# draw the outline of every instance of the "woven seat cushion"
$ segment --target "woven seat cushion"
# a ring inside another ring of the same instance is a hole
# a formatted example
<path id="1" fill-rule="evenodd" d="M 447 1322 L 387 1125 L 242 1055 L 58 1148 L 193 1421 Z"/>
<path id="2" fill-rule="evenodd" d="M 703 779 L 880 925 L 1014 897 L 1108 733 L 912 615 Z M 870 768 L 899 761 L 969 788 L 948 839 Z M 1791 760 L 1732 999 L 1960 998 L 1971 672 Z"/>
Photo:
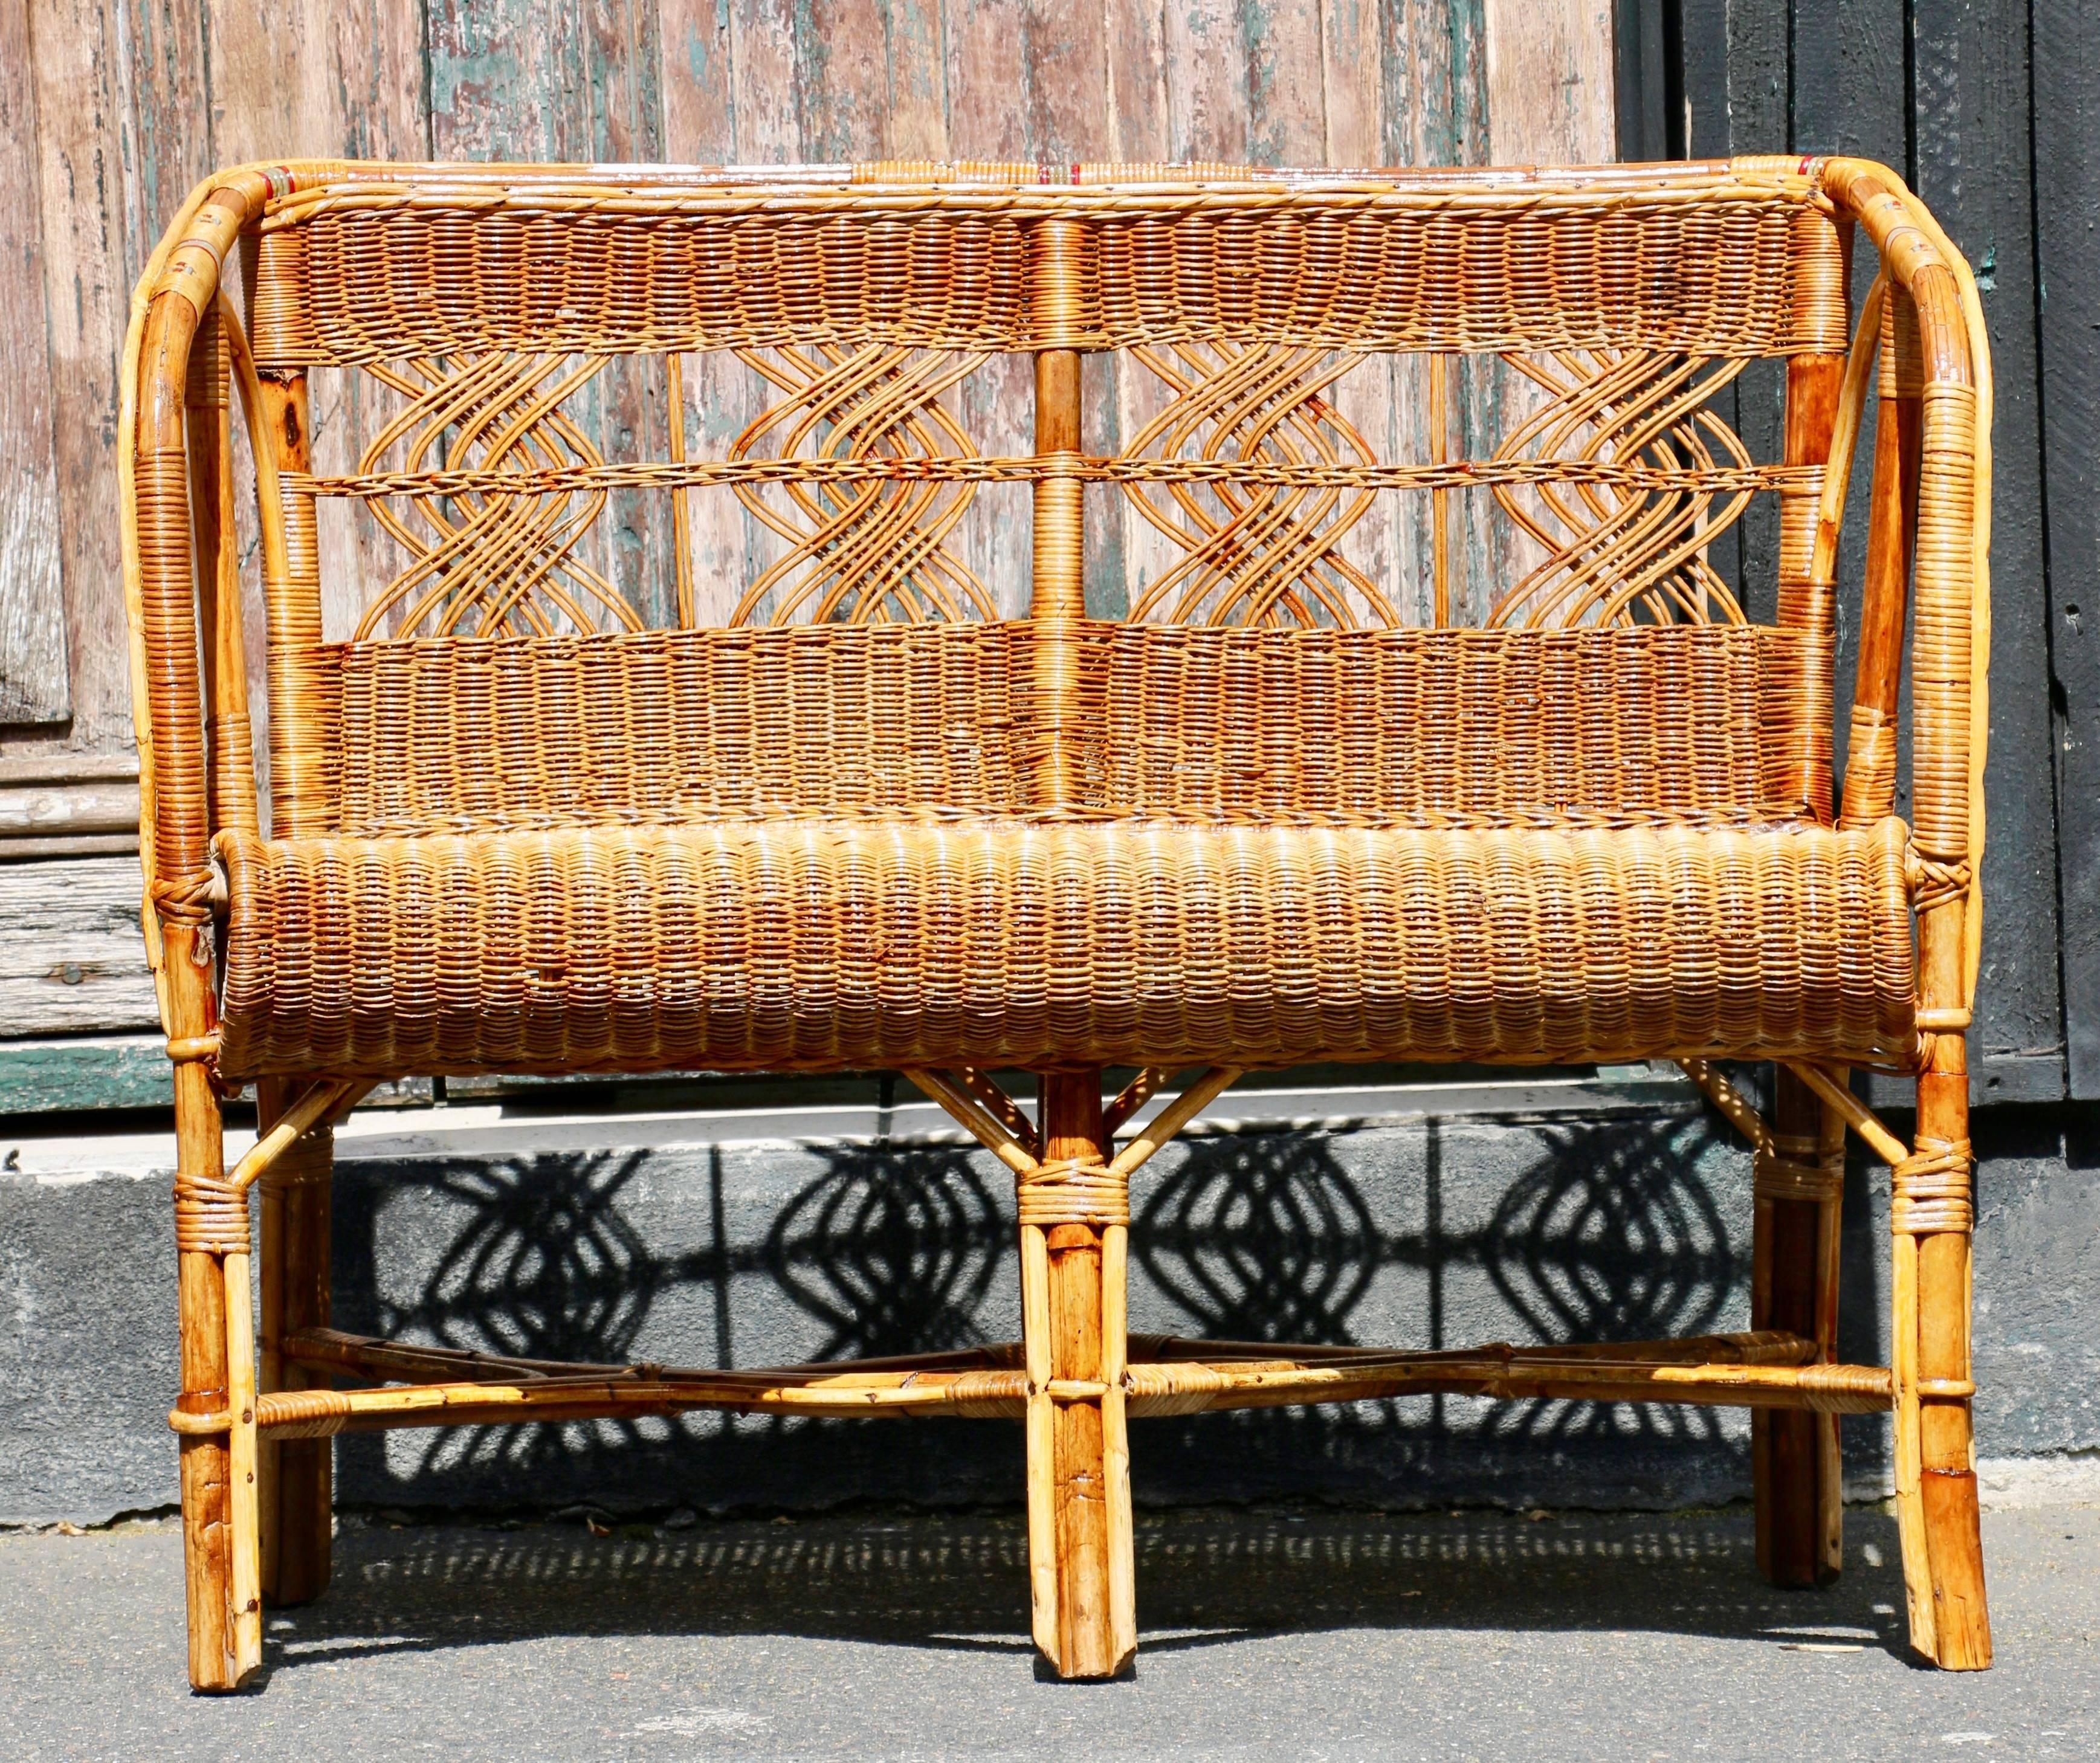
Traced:
<path id="1" fill-rule="evenodd" d="M 1558 1061 L 1710 1053 L 1907 1062 L 1913 1051 L 1914 957 L 1901 822 L 1843 832 L 1798 823 L 1739 828 L 1356 829 L 982 820 L 946 824 L 814 819 L 376 839 L 221 840 L 231 886 L 220 1067 L 224 1074 L 735 1069 L 1393 1059 Z"/>

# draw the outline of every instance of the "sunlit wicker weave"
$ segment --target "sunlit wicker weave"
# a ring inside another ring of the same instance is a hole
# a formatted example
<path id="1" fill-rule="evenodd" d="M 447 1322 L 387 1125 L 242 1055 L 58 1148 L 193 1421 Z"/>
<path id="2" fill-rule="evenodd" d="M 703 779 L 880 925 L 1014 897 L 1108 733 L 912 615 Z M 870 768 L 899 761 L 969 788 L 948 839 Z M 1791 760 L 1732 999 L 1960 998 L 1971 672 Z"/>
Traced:
<path id="1" fill-rule="evenodd" d="M 1989 362 L 1966 267 L 1893 175 L 1858 161 L 1789 160 L 1563 171 L 1273 174 L 1169 167 L 883 166 L 774 171 L 296 164 L 210 179 L 176 218 L 139 288 L 126 363 L 125 536 L 145 791 L 147 920 L 176 1069 L 183 1391 L 179 1405 L 193 1682 L 232 1687 L 259 1663 L 262 1604 L 314 1596 L 328 1573 L 329 1435 L 346 1428 L 743 1409 L 1025 1417 L 1035 1641 L 1063 1675 L 1112 1675 L 1135 1649 L 1126 1417 L 1430 1391 L 1751 1405 L 1762 1564 L 1781 1583 L 1814 1583 L 1838 1565 L 1836 1414 L 1891 1409 L 1913 1644 L 1943 1665 L 1988 1663 L 1970 1441 L 1965 1036 L 1974 967 L 1987 599 Z M 417 1073 L 832 1069 L 901 1068 L 1017 1173 L 1024 1316 L 1018 1345 L 818 1372 L 534 1367 L 346 1336 L 327 1328 L 329 1124 L 377 1079 Z M 1130 1173 L 1246 1067 L 1317 1060 L 1622 1060 L 1678 1059 L 1758 1148 L 1753 1333 L 1696 1340 L 1432 1354 L 1130 1340 L 1123 1317 Z M 1847 1124 L 1895 1166 L 1892 1365 L 1834 1363 L 1838 1201 Z M 1861 639 L 1842 791 L 1832 778 L 1837 536 L 1868 399 L 1879 400 Z M 237 404 L 255 465 L 267 637 L 267 829 L 249 735 L 231 441 Z M 1777 503 L 1776 617 L 1749 623 L 1707 553 L 1758 497 Z M 1784 456 L 1757 461 L 1713 400 L 1757 359 L 1785 363 Z M 694 449 L 684 383 L 695 360 L 756 386 L 730 445 Z M 678 412 L 607 457 L 591 401 L 612 365 Z M 360 456 L 318 470 L 309 412 L 313 373 L 357 380 Z M 1032 360 L 1031 447 L 988 450 L 972 432 L 1008 357 Z M 971 538 L 976 500 L 1009 486 L 1031 510 L 1029 580 Z M 1845 1087 L 1854 1065 L 1917 1077 L 1917 1139 L 1897 1142 Z M 647 500 L 672 513 L 664 579 L 624 564 L 600 517 Z M 1123 413 L 1104 443 L 1083 412 L 1081 357 L 1120 355 Z M 218 1098 L 252 1081 L 267 1131 L 227 1170 Z M 742 521 L 743 563 L 695 562 L 701 498 Z M 1709 1061 L 1780 1061 L 1770 1125 Z M 1908 622 L 1912 825 L 1895 815 Z M 261 1179 L 261 1330 L 251 1331 L 248 1188 Z M 1852 324 L 1850 248 L 1864 227 L 1882 267 Z M 1042 1073 L 1033 1122 L 983 1072 Z M 219 286 L 238 240 L 249 240 L 244 324 Z M 1177 1100 L 1117 1151 L 1142 1105 L 1191 1066 Z M 1087 534 L 1118 522 L 1136 549 L 1090 563 Z M 329 571 L 392 553 L 361 591 Z M 1107 1101 L 1103 1067 L 1140 1072 Z"/>

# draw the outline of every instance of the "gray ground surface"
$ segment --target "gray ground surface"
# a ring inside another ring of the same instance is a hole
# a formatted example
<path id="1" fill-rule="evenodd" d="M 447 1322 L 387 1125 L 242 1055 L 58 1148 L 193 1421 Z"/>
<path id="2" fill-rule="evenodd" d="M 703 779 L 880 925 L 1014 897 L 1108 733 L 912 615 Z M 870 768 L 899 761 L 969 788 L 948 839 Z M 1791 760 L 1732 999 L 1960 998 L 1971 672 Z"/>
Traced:
<path id="1" fill-rule="evenodd" d="M 1748 1514 L 1408 1515 L 1285 1508 L 1140 1514 L 1141 1655 L 1134 1681 L 1077 1687 L 1036 1681 L 1026 1643 L 1022 1540 L 1017 1514 L 854 1512 L 809 1520 L 704 1522 L 686 1528 L 344 1524 L 333 1589 L 318 1604 L 271 1618 L 268 1680 L 258 1694 L 200 1699 L 183 1689 L 179 1535 L 165 1522 L 108 1533 L 0 1535 L 0 1753 L 9 1758 L 656 1758 L 1016 1756 L 1732 1758 L 2100 1756 L 2100 1508 L 2065 1506 L 1986 1518 L 1999 1665 L 1987 1675 L 1939 1675 L 1906 1661 L 1892 1521 L 1873 1511 L 1849 1515 L 1850 1571 L 1830 1591 L 1780 1594 L 1755 1576 Z"/>

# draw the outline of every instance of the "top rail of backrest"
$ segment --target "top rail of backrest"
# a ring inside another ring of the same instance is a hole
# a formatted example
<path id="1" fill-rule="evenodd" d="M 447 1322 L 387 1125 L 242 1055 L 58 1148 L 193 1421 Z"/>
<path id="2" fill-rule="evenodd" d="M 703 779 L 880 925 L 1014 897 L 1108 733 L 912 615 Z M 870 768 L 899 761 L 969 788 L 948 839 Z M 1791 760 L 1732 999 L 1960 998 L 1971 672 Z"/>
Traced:
<path id="1" fill-rule="evenodd" d="M 830 342 L 1001 352 L 1236 340 L 1355 350 L 1452 352 L 1630 347 L 1736 357 L 1842 351 L 1847 334 L 1844 250 L 1815 160 L 1524 170 L 1262 171 L 1217 166 L 879 165 L 748 169 L 337 165 L 295 168 L 266 209 L 252 309 L 257 364 L 278 369 L 492 350 L 655 354 Z"/>

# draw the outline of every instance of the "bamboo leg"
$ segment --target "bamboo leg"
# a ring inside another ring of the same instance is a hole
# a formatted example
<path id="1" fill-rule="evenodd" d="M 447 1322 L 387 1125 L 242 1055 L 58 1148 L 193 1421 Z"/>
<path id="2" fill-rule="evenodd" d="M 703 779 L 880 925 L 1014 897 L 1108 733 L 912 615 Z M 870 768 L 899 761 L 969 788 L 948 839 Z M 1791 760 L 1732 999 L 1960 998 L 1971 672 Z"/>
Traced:
<path id="1" fill-rule="evenodd" d="M 1826 1134 L 1823 1105 L 1797 1077 L 1782 1069 L 1777 1072 L 1775 1118 L 1777 1177 L 1761 1170 L 1754 1227 L 1752 1327 L 1777 1329 L 1819 1340 L 1825 1359 L 1834 1358 L 1834 1203 L 1804 1195 L 1823 1166 Z M 1832 1541 L 1841 1507 L 1836 1469 L 1835 1417 L 1799 1410 L 1776 1410 L 1753 1415 L 1753 1470 L 1758 1566 L 1772 1584 L 1785 1587 L 1813 1587 L 1835 1576 Z"/>
<path id="2" fill-rule="evenodd" d="M 1125 1355 L 1124 1294 L 1127 1226 L 1093 1222 L 1023 1223 L 1021 1235 L 1024 1323 L 1030 1387 L 1028 1422 L 1030 1545 L 1036 1643 L 1060 1676 L 1066 1678 L 1112 1677 L 1127 1665 L 1135 1651 L 1134 1580 L 1127 1442 L 1121 1377 Z M 1046 1164 L 1096 1168 L 1105 1163 L 1100 1073 L 1090 1070 L 1047 1073 L 1043 1081 L 1042 1130 Z"/>
<path id="3" fill-rule="evenodd" d="M 333 1134 L 329 1127 L 314 1128 L 266 1173 L 262 1185 L 260 1388 L 271 1391 L 303 1389 L 329 1381 L 285 1361 L 280 1345 L 287 1335 L 330 1323 L 330 1191 Z M 272 1607 L 307 1602 L 326 1589 L 332 1569 L 332 1439 L 266 1440 L 262 1452 L 262 1594 Z M 285 1086 L 272 1082 L 258 1086 L 263 1125 L 283 1111 Z"/>
<path id="4" fill-rule="evenodd" d="M 227 1435 L 183 1434 L 179 1442 L 190 1681 L 199 1691 L 234 1689 L 239 1682 L 232 1615 L 231 1466 Z M 178 1201 L 179 1311 L 182 1390 L 176 1405 L 186 1414 L 223 1412 L 229 1400 L 226 1286 L 221 1256 L 187 1242 Z M 220 1163 L 218 1109 L 201 1066 L 179 1065 L 174 1073 L 179 1166 L 183 1173 L 216 1171 Z"/>
<path id="5" fill-rule="evenodd" d="M 1982 1558 L 1978 1489 L 1974 1470 L 1970 1346 L 1971 1243 L 1965 1204 L 1953 1228 L 1899 1231 L 1896 1244 L 1901 1302 L 1896 1328 L 1912 1331 L 1906 1356 L 1912 1375 L 1898 1377 L 1899 1504 L 1911 1509 L 1904 1539 L 1914 1646 L 1947 1669 L 1980 1669 L 1992 1664 L 1992 1648 Z M 1965 1050 L 1959 1034 L 1935 1035 L 1932 1069 L 1919 1079 L 1918 1135 L 1921 1153 L 1937 1143 L 1960 1146 L 1965 1186 L 1967 1136 Z M 1904 1470 L 1915 1464 L 1912 1488 L 1904 1487 Z"/>
<path id="6" fill-rule="evenodd" d="M 1838 1363 L 1837 1333 L 1841 1267 L 1843 1179 L 1847 1144 L 1846 1121 L 1828 1104 L 1819 1106 L 1820 1162 L 1838 1177 L 1833 1191 L 1818 1208 L 1814 1335 L 1822 1363 Z M 1843 1488 L 1840 1415 L 1830 1413 L 1815 1415 L 1819 1461 L 1817 1496 L 1821 1577 L 1826 1582 L 1842 1572 L 1843 1563 Z"/>

